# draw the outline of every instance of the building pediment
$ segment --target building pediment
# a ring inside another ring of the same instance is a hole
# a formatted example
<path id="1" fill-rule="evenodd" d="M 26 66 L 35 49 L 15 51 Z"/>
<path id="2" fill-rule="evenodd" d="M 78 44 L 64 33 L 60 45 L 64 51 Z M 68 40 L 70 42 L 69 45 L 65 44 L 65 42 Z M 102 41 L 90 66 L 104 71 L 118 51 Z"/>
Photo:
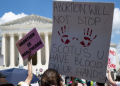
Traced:
<path id="1" fill-rule="evenodd" d="M 20 25 L 33 25 L 46 24 L 52 24 L 52 19 L 40 16 L 32 14 L 30 15 L 29 15 L 25 17 L 20 18 L 12 21 L 8 22 L 5 23 L 0 25 L 1 26 L 7 26 Z"/>

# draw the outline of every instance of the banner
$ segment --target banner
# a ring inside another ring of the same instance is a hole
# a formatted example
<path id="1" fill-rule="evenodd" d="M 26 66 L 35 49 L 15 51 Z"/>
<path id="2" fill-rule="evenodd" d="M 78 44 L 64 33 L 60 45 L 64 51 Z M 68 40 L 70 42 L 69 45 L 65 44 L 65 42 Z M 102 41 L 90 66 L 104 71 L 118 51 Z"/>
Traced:
<path id="1" fill-rule="evenodd" d="M 61 74 L 63 75 L 76 77 L 99 82 L 105 82 L 106 76 L 106 72 L 110 43 L 112 27 L 113 15 L 114 7 L 114 3 L 107 3 L 87 2 L 81 2 L 53 1 L 53 25 L 52 38 L 50 51 L 49 62 L 49 68 L 55 69 L 56 70 Z"/>
<path id="2" fill-rule="evenodd" d="M 108 59 L 108 68 L 115 69 L 116 69 L 116 52 L 115 48 L 110 47 Z"/>
<path id="3" fill-rule="evenodd" d="M 36 29 L 37 28 L 34 28 L 22 38 L 16 43 L 16 45 L 18 49 L 18 50 L 20 53 L 24 61 L 27 57 L 28 59 L 28 55 L 30 51 L 32 55 L 33 54 L 44 46 L 43 42 L 38 33 Z"/>

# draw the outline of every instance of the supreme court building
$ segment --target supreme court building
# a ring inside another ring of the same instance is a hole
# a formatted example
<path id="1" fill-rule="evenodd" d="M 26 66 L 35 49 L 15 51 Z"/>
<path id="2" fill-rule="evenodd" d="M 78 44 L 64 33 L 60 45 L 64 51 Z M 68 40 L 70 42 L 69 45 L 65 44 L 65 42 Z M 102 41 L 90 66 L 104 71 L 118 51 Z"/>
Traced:
<path id="1" fill-rule="evenodd" d="M 44 47 L 36 52 L 34 57 L 33 57 L 31 62 L 33 66 L 33 72 L 36 73 L 36 69 L 40 70 L 38 69 L 42 68 L 44 72 L 48 67 L 49 57 L 49 53 L 51 41 L 52 30 L 52 26 L 53 22 L 52 19 L 47 18 L 32 14 L 33 15 L 29 15 L 25 17 L 8 22 L 0 25 L 1 33 L 1 38 L 2 36 L 1 42 L 2 40 L 1 49 L 1 54 L 3 55 L 4 59 L 4 67 L 1 67 L 1 69 L 6 69 L 15 67 L 18 68 L 18 67 L 23 65 L 24 66 L 23 68 L 27 69 L 27 58 L 24 62 L 21 56 L 18 51 L 17 47 L 16 47 L 15 43 L 25 35 L 32 29 L 33 29 L 35 26 L 37 30 L 45 45 Z M 117 68 L 119 68 L 119 66 L 118 57 L 116 57 L 117 64 Z M 111 47 L 112 47 L 116 48 L 116 44 L 112 43 L 111 42 Z M 116 50 L 117 52 L 117 49 Z"/>

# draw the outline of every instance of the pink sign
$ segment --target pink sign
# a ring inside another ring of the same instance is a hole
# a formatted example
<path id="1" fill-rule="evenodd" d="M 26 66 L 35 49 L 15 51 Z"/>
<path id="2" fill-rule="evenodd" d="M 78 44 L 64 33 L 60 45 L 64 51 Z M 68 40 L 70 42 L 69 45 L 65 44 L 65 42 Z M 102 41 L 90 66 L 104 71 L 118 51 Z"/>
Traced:
<path id="1" fill-rule="evenodd" d="M 24 61 L 27 57 L 28 59 L 28 55 L 31 50 L 31 54 L 33 54 L 44 46 L 43 42 L 38 33 L 36 29 L 37 28 L 34 28 L 22 38 L 16 43 L 16 45 L 18 49 L 18 50 L 20 53 Z"/>

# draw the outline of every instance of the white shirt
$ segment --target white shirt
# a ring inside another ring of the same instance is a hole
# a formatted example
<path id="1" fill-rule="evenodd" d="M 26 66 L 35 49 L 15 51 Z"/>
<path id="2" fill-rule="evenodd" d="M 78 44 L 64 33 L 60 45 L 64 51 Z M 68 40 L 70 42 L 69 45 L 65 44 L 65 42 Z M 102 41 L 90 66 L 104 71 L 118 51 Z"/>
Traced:
<path id="1" fill-rule="evenodd" d="M 119 86 L 120 86 L 120 82 L 116 82 L 116 85 Z"/>
<path id="2" fill-rule="evenodd" d="M 97 86 L 96 81 L 94 84 L 93 82 L 93 86 Z"/>
<path id="3" fill-rule="evenodd" d="M 33 84 L 30 85 L 32 86 L 39 86 L 39 84 L 37 83 Z"/>
<path id="4" fill-rule="evenodd" d="M 28 84 L 24 83 L 22 83 L 21 86 L 30 86 Z"/>

